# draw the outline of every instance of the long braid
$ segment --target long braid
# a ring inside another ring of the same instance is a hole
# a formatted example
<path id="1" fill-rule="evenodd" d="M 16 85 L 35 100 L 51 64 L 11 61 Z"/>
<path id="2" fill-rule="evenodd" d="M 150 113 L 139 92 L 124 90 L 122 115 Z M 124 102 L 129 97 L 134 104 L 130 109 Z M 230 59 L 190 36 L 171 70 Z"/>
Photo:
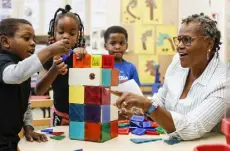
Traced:
<path id="1" fill-rule="evenodd" d="M 48 37 L 49 43 L 50 44 L 51 44 L 55 42 L 56 42 L 55 37 L 55 28 L 59 19 L 65 16 L 71 17 L 76 20 L 79 26 L 79 33 L 76 45 L 75 44 L 74 48 L 79 47 L 85 47 L 85 42 L 84 31 L 84 27 L 81 20 L 79 15 L 75 13 L 70 12 L 71 8 L 71 6 L 70 5 L 66 5 L 65 8 L 66 9 L 60 8 L 55 12 L 53 20 L 52 18 L 49 25 L 49 32 L 48 30 L 49 39 Z M 62 12 L 59 14 L 57 13 Z"/>

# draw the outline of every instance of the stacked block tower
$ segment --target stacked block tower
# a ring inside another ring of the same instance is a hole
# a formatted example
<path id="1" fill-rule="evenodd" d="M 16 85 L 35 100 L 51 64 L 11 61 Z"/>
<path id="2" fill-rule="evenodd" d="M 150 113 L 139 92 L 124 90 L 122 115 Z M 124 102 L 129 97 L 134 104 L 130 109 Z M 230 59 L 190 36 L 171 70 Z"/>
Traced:
<path id="1" fill-rule="evenodd" d="M 79 60 L 75 54 L 73 56 L 73 68 L 69 68 L 69 113 L 70 117 L 69 134 L 70 139 L 83 140 L 87 141 L 102 142 L 109 140 L 118 136 L 118 112 L 117 108 L 112 105 L 110 100 L 110 95 L 111 95 L 109 90 L 111 86 L 117 86 L 119 83 L 119 70 L 114 67 L 114 56 L 110 55 L 91 55 L 87 54 L 83 59 Z"/>

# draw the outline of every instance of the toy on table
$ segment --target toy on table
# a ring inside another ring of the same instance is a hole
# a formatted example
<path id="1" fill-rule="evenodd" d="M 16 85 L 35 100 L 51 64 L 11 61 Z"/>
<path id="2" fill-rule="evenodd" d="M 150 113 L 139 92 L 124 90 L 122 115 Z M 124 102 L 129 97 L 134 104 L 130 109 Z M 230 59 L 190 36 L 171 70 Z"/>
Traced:
<path id="1" fill-rule="evenodd" d="M 69 130 L 69 135 L 70 139 L 90 141 L 99 142 L 104 142 L 118 136 L 118 110 L 115 106 L 111 105 L 110 98 L 110 92 L 109 90 L 111 86 L 118 86 L 119 82 L 119 70 L 114 68 L 114 56 L 110 55 L 92 55 L 86 54 L 81 60 L 77 59 L 77 55 L 73 54 L 73 68 L 69 68 L 69 115 L 70 119 Z"/>
<path id="2" fill-rule="evenodd" d="M 224 134 L 225 135 L 227 144 L 208 144 L 200 145 L 196 147 L 195 147 L 194 151 L 230 151 L 230 119 L 229 117 L 225 117 L 222 121 L 221 130 Z M 229 111 L 230 111 L 228 106 L 227 105 L 225 112 L 226 110 L 226 112 L 225 116 L 229 116 Z"/>
<path id="3" fill-rule="evenodd" d="M 135 143 L 138 144 L 150 142 L 153 142 L 162 140 L 162 138 L 131 138 L 130 140 Z"/>
<path id="4" fill-rule="evenodd" d="M 156 135 L 165 134 L 165 130 L 158 125 L 157 123 L 150 121 L 149 121 L 143 116 L 141 116 L 133 115 L 130 120 L 131 121 L 127 120 L 118 121 L 119 125 L 118 123 L 119 130 L 118 128 L 118 133 L 122 135 L 128 135 L 130 131 L 132 134 L 139 135 L 145 135 L 143 134 L 150 135 Z"/>

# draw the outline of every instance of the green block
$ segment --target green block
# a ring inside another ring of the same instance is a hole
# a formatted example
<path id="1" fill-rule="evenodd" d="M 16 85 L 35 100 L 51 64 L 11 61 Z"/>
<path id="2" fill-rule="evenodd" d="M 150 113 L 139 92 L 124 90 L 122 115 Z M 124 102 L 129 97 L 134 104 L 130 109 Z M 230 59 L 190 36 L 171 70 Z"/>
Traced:
<path id="1" fill-rule="evenodd" d="M 123 123 L 125 124 L 118 124 L 118 127 L 121 128 L 127 127 L 131 124 L 127 123 Z"/>
<path id="2" fill-rule="evenodd" d="M 50 136 L 51 139 L 60 140 L 62 140 L 66 137 L 64 136 Z"/>
<path id="3" fill-rule="evenodd" d="M 101 142 L 104 142 L 111 139 L 110 132 L 110 123 L 102 123 L 101 128 Z"/>
<path id="4" fill-rule="evenodd" d="M 166 133 L 164 129 L 163 128 L 159 126 L 160 127 L 155 128 L 157 129 L 155 130 L 161 134 L 165 134 Z"/>

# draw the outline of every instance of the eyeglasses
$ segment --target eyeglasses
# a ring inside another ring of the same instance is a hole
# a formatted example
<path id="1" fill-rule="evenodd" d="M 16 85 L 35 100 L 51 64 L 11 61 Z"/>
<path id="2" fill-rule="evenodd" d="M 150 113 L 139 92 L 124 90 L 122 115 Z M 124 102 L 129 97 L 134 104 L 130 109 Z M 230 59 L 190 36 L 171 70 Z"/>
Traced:
<path id="1" fill-rule="evenodd" d="M 174 43 L 177 47 L 182 40 L 182 43 L 186 46 L 191 46 L 192 42 L 197 39 L 203 37 L 207 37 L 205 36 L 192 37 L 188 36 L 179 36 L 177 37 L 173 37 L 173 39 Z"/>

